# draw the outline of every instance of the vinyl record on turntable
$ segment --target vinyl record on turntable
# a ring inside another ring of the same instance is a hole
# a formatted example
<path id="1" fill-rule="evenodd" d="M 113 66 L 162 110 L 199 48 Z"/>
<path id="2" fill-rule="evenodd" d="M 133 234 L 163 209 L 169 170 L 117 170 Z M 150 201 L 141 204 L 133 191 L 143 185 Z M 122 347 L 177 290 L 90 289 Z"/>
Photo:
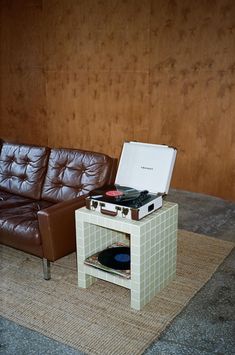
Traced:
<path id="1" fill-rule="evenodd" d="M 112 185 L 102 188 L 93 190 L 91 194 L 92 197 L 96 198 L 97 196 L 99 197 L 103 196 L 103 198 L 108 199 L 106 200 L 112 202 L 119 201 L 125 201 L 137 198 L 140 196 L 141 192 L 133 188 L 124 186 L 116 185 Z"/>
<path id="2" fill-rule="evenodd" d="M 115 185 L 114 188 L 107 191 L 105 193 L 106 196 L 120 196 L 132 194 L 138 195 L 139 193 L 139 191 L 133 188 L 124 186 L 119 186 Z"/>
<path id="3" fill-rule="evenodd" d="M 93 190 L 90 192 L 90 196 L 97 195 L 105 195 L 105 194 L 107 191 L 115 189 L 115 185 L 106 185 L 106 186 L 99 188 L 97 188 Z"/>
<path id="4" fill-rule="evenodd" d="M 117 270 L 129 270 L 130 268 L 130 247 L 112 247 L 114 248 L 109 248 L 102 251 L 100 253 L 98 257 L 98 261 L 103 265 L 110 268 Z"/>
<path id="5" fill-rule="evenodd" d="M 137 190 L 133 188 L 122 186 L 114 186 L 114 188 L 109 190 L 105 191 L 105 197 L 119 201 L 123 201 L 129 199 L 137 198 L 140 194 L 141 193 Z"/>

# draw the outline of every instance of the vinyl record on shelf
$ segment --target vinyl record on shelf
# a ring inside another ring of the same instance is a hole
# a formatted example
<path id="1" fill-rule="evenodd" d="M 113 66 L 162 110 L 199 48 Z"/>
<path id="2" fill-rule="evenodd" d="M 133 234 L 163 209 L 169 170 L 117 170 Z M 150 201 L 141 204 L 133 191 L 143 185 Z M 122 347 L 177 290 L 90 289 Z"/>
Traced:
<path id="1" fill-rule="evenodd" d="M 129 270 L 130 268 L 130 247 L 112 247 L 114 248 L 109 248 L 102 251 L 100 253 L 98 257 L 98 261 L 103 265 L 110 268 L 117 270 Z"/>

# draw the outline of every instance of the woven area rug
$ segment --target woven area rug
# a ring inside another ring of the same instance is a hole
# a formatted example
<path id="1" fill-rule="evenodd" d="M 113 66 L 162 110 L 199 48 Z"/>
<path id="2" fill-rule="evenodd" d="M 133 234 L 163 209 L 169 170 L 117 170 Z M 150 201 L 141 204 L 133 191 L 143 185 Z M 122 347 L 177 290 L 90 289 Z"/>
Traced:
<path id="1" fill-rule="evenodd" d="M 122 287 L 100 280 L 87 289 L 78 289 L 76 275 L 76 257 L 75 253 L 61 259 L 52 265 L 52 278 L 49 282 L 43 280 L 40 259 L 10 248 L 2 246 L 0 250 L 1 255 L 1 293 L 0 312 L 2 316 L 88 354 L 116 355 L 141 354 L 160 334 L 196 293 L 210 278 L 213 273 L 232 249 L 235 244 L 185 231 L 179 231 L 178 240 L 177 278 L 140 311 L 132 310 L 130 306 L 130 291 Z"/>

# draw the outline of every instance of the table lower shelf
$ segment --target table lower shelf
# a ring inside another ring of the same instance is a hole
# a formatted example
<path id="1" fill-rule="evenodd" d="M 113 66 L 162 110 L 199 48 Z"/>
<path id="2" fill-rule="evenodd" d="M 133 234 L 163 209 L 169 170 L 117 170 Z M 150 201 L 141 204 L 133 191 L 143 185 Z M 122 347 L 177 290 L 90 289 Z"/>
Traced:
<path id="1" fill-rule="evenodd" d="M 84 270 L 86 274 L 106 281 L 111 282 L 120 286 L 122 286 L 126 288 L 131 289 L 131 279 L 126 279 L 120 276 L 109 273 L 105 271 L 103 271 L 92 266 L 86 265 L 84 265 Z"/>

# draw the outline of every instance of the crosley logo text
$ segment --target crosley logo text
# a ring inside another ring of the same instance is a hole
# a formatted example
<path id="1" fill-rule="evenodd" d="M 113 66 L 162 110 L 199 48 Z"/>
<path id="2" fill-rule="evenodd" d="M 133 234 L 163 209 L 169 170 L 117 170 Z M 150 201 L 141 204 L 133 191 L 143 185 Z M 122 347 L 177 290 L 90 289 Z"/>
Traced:
<path id="1" fill-rule="evenodd" d="M 152 170 L 153 170 L 153 167 L 151 167 L 141 166 L 141 169 Z"/>

